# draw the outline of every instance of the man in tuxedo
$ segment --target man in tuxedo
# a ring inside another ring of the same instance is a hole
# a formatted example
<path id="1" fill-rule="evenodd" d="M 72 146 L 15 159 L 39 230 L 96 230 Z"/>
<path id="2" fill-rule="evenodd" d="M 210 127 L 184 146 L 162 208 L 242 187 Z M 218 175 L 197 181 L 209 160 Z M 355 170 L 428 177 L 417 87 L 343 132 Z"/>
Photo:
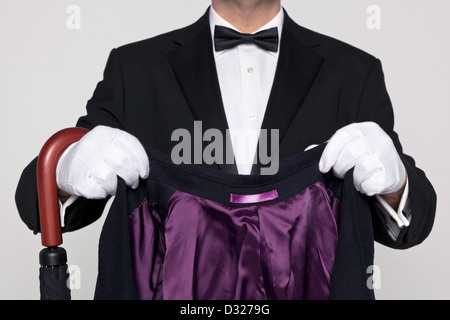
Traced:
<path id="1" fill-rule="evenodd" d="M 417 168 L 412 157 L 404 154 L 398 136 L 394 131 L 393 109 L 386 89 L 380 61 L 369 54 L 342 42 L 297 25 L 282 8 L 279 0 L 213 0 L 205 15 L 188 27 L 112 50 L 104 74 L 87 106 L 87 114 L 78 120 L 77 126 L 92 129 L 86 136 L 65 151 L 58 164 L 57 179 L 61 200 L 64 204 L 64 231 L 73 231 L 92 223 L 101 215 L 108 197 L 114 194 L 119 176 L 131 187 L 137 186 L 140 178 L 147 178 L 150 169 L 144 147 L 150 147 L 169 154 L 177 143 L 171 136 L 176 129 L 184 128 L 193 134 L 196 121 L 201 121 L 203 130 L 217 129 L 225 133 L 227 129 L 232 133 L 241 130 L 277 129 L 279 133 L 279 159 L 304 151 L 312 145 L 328 142 L 320 163 L 321 172 L 333 171 L 340 178 L 352 169 L 356 189 L 370 198 L 375 240 L 390 247 L 404 249 L 420 244 L 432 230 L 436 205 L 436 195 L 424 172 Z M 36 183 L 36 158 L 24 171 L 17 189 L 16 202 L 23 221 L 35 232 L 39 232 Z M 257 174 L 261 165 L 236 161 L 235 164 L 202 164 L 212 168 L 238 174 Z M 259 141 L 253 140 L 248 142 L 251 150 L 256 150 Z M 235 147 L 234 155 L 237 161 L 242 156 Z"/>

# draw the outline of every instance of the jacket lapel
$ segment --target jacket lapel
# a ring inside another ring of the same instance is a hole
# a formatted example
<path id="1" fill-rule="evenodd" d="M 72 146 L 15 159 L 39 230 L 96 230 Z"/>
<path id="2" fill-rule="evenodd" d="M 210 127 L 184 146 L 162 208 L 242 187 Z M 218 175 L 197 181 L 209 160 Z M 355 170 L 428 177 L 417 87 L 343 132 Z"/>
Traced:
<path id="1" fill-rule="evenodd" d="M 213 52 L 212 38 L 209 23 L 209 9 L 206 14 L 195 24 L 191 26 L 195 31 L 195 35 L 191 38 L 185 35 L 180 39 L 174 40 L 181 45 L 179 49 L 173 52 L 169 53 L 168 57 L 179 84 L 192 113 L 196 121 L 202 121 L 202 128 L 203 132 L 209 129 L 219 129 L 223 137 L 228 139 L 227 134 L 228 125 L 222 99 L 217 73 Z M 221 170 L 233 173 L 238 173 L 236 164 L 226 164 L 226 156 L 224 153 L 223 160 L 224 164 L 218 164 Z M 226 144 L 224 140 L 224 149 Z"/>
<path id="2" fill-rule="evenodd" d="M 280 53 L 275 77 L 268 104 L 262 125 L 262 129 L 266 129 L 268 134 L 268 140 L 267 153 L 272 155 L 278 150 L 271 150 L 270 133 L 271 129 L 279 129 L 279 145 L 280 145 L 294 118 L 305 100 L 324 61 L 324 58 L 311 49 L 319 44 L 307 38 L 301 38 L 302 28 L 295 23 L 285 12 L 285 20 L 283 28 L 280 46 Z M 252 167 L 252 174 L 258 174 L 262 165 L 258 159 L 256 164 Z"/>

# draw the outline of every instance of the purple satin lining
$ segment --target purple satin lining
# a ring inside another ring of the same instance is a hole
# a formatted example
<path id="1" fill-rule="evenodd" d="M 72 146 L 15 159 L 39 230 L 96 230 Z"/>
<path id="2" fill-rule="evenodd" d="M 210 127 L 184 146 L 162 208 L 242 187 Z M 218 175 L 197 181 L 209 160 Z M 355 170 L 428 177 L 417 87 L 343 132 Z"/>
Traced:
<path id="1" fill-rule="evenodd" d="M 278 198 L 278 192 L 275 190 L 273 190 L 268 192 L 260 194 L 243 195 L 231 194 L 230 198 L 230 202 L 232 203 L 243 204 L 251 204 L 269 201 L 274 200 Z"/>
<path id="2" fill-rule="evenodd" d="M 338 225 L 341 204 L 325 188 L 322 182 L 317 182 L 294 196 L 284 200 L 236 207 L 212 201 L 179 191 L 175 192 L 168 203 L 166 220 L 162 223 L 158 208 L 145 200 L 129 217 L 133 265 L 139 299 L 194 300 L 223 300 L 306 299 L 319 300 L 328 299 L 338 237 Z"/>
<path id="3" fill-rule="evenodd" d="M 165 248 L 163 228 L 158 209 L 154 204 L 149 204 L 145 198 L 138 208 L 133 211 L 129 218 L 130 237 L 132 250 L 133 265 L 138 297 L 142 300 L 151 300 L 160 295 L 160 291 L 159 274 L 163 265 Z"/>

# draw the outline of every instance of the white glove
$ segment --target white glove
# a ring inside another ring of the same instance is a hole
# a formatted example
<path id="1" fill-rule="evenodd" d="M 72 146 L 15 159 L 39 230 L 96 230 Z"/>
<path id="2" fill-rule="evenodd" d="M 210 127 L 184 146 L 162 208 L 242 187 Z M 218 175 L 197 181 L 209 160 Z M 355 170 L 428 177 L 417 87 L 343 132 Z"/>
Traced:
<path id="1" fill-rule="evenodd" d="M 335 176 L 339 178 L 343 178 L 347 171 L 354 168 L 353 175 L 355 188 L 359 191 L 369 196 L 393 193 L 400 190 L 403 186 L 407 177 L 406 170 L 391 139 L 378 124 L 371 122 L 365 122 L 351 124 L 338 130 L 329 141 L 323 153 L 319 164 L 319 168 L 322 173 L 328 172 L 332 169 Z"/>
<path id="2" fill-rule="evenodd" d="M 143 147 L 137 138 L 124 131 L 104 126 L 97 126 L 77 142 L 68 147 L 62 155 L 58 162 L 56 173 L 57 180 L 57 184 L 60 189 L 73 196 L 79 196 L 91 199 L 101 199 L 105 198 L 109 195 L 115 195 L 117 184 L 117 176 L 120 176 L 128 186 L 135 188 L 138 186 L 140 178 L 147 179 L 150 170 L 148 157 Z"/>

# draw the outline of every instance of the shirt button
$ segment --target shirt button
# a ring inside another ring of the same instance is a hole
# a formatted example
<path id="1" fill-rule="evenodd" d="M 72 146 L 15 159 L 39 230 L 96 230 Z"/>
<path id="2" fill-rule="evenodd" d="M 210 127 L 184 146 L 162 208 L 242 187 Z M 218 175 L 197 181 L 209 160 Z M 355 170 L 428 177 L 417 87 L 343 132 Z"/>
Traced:
<path id="1" fill-rule="evenodd" d="M 257 114 L 250 114 L 249 116 L 249 120 L 252 121 L 256 121 L 257 116 L 255 115 Z"/>
<path id="2" fill-rule="evenodd" d="M 250 67 L 247 69 L 248 74 L 249 73 L 250 74 L 254 72 L 254 68 Z"/>

